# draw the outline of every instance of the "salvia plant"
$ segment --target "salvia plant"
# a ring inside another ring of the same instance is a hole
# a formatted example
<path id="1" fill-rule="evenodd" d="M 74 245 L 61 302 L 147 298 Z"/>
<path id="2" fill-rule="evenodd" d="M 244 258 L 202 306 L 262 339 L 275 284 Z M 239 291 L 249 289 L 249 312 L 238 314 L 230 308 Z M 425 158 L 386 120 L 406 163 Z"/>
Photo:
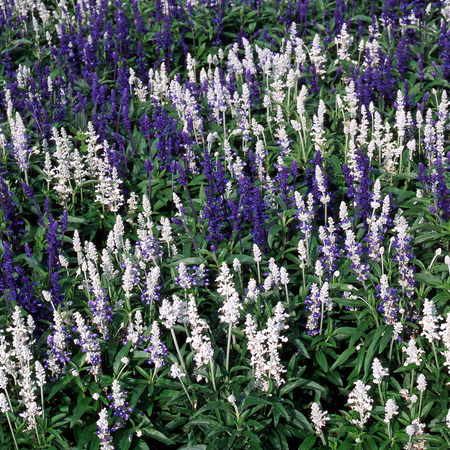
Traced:
<path id="1" fill-rule="evenodd" d="M 0 449 L 112 450 L 173 448 L 186 450 L 259 449 L 450 449 L 450 4 L 449 0 L 221 1 L 214 0 L 46 1 L 1 0 L 0 10 Z"/>

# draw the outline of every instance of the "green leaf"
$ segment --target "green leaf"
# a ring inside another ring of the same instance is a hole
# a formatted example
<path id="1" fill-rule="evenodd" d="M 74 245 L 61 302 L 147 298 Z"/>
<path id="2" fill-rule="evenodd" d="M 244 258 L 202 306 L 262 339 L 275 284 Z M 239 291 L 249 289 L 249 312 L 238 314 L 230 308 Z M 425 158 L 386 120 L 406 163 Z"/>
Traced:
<path id="1" fill-rule="evenodd" d="M 316 352 L 316 359 L 319 365 L 325 373 L 328 371 L 328 365 L 326 357 L 324 353 L 320 350 Z"/>
<path id="2" fill-rule="evenodd" d="M 146 435 L 151 437 L 155 439 L 168 445 L 175 444 L 175 442 L 156 429 L 148 427 L 144 427 L 146 428 L 142 428 L 142 430 Z"/>
<path id="3" fill-rule="evenodd" d="M 270 229 L 268 237 L 268 243 L 270 248 L 272 248 L 274 239 L 280 232 L 283 228 L 281 225 L 277 224 L 274 224 Z"/>
<path id="4" fill-rule="evenodd" d="M 66 385 L 70 383 L 70 379 L 68 377 L 64 377 L 66 378 L 63 378 L 54 385 L 50 393 L 47 398 L 49 400 L 59 391 L 63 389 Z"/>
<path id="5" fill-rule="evenodd" d="M 218 425 L 217 421 L 212 420 L 208 419 L 201 418 L 199 419 L 195 419 L 188 422 L 187 426 L 200 426 L 215 427 Z"/>
<path id="6" fill-rule="evenodd" d="M 130 403 L 130 407 L 134 409 L 136 405 L 146 388 L 148 384 L 146 383 L 142 383 L 134 387 L 134 388 L 132 397 Z"/>
<path id="7" fill-rule="evenodd" d="M 189 445 L 182 447 L 178 450 L 206 450 L 206 445 L 198 445 L 190 446 L 192 445 Z"/>
<path id="8" fill-rule="evenodd" d="M 79 402 L 76 407 L 71 418 L 70 423 L 70 428 L 72 428 L 78 420 L 79 420 L 86 410 L 91 400 L 91 399 L 87 397 L 83 397 Z"/>
<path id="9" fill-rule="evenodd" d="M 337 359 L 332 366 L 331 365 L 330 371 L 332 371 L 345 362 L 356 350 L 353 346 L 352 348 L 349 348 L 342 353 Z"/>
<path id="10" fill-rule="evenodd" d="M 130 448 L 132 441 L 132 440 L 128 438 L 128 434 L 132 434 L 131 433 L 125 432 L 120 442 L 120 449 L 123 450 L 127 450 Z"/>
<path id="11" fill-rule="evenodd" d="M 284 395 L 290 392 L 296 388 L 297 387 L 302 385 L 304 381 L 305 380 L 296 380 L 296 381 L 285 384 L 280 390 L 280 395 Z"/>
<path id="12" fill-rule="evenodd" d="M 416 274 L 416 279 L 417 281 L 426 285 L 430 285 L 436 287 L 441 286 L 443 285 L 443 281 L 438 277 L 433 275 L 422 272 L 423 273 L 420 273 Z"/>
<path id="13" fill-rule="evenodd" d="M 323 393 L 327 393 L 327 389 L 321 385 L 313 381 L 305 379 L 299 379 L 298 382 L 299 382 L 298 387 L 302 387 L 304 389 L 309 389 L 315 391 L 319 391 Z"/>
<path id="14" fill-rule="evenodd" d="M 285 419 L 289 421 L 290 420 L 290 416 L 281 402 L 277 401 L 277 402 L 272 403 L 272 405 L 276 411 L 278 411 Z"/>
<path id="15" fill-rule="evenodd" d="M 86 221 L 86 219 L 82 218 L 72 217 L 74 216 L 68 216 L 67 219 L 68 223 L 78 223 L 76 224 L 85 223 Z"/>
<path id="16" fill-rule="evenodd" d="M 203 412 L 208 411 L 214 409 L 220 409 L 222 406 L 224 402 L 222 401 L 214 401 L 216 402 L 211 402 L 207 404 L 201 408 L 195 413 L 194 417 L 197 416 L 201 415 Z"/>
<path id="17" fill-rule="evenodd" d="M 316 441 L 316 437 L 313 435 L 311 436 L 310 436 L 303 441 L 299 448 L 299 450 L 307 450 L 311 449 L 314 445 Z"/>
<path id="18" fill-rule="evenodd" d="M 131 347 L 132 343 L 128 342 L 125 346 L 123 346 L 119 352 L 118 352 L 114 361 L 113 369 L 114 373 L 114 374 L 118 375 L 117 374 L 121 365 L 121 360 L 122 358 L 127 356 Z"/>
<path id="19" fill-rule="evenodd" d="M 257 397 L 250 396 L 245 398 L 242 404 L 242 407 L 245 408 L 256 405 L 263 405 L 270 404 L 270 402 L 261 398 Z"/>
<path id="20" fill-rule="evenodd" d="M 310 359 L 310 356 L 307 350 L 305 345 L 300 339 L 296 339 L 295 342 L 295 343 L 299 348 L 303 354 L 304 354 L 306 358 Z"/>
<path id="21" fill-rule="evenodd" d="M 386 328 L 385 326 L 380 326 L 375 332 L 373 336 L 373 338 L 366 355 L 364 366 L 364 371 L 367 376 L 370 372 L 370 365 L 375 355 L 378 346 L 379 346 L 380 342 L 380 338 Z"/>

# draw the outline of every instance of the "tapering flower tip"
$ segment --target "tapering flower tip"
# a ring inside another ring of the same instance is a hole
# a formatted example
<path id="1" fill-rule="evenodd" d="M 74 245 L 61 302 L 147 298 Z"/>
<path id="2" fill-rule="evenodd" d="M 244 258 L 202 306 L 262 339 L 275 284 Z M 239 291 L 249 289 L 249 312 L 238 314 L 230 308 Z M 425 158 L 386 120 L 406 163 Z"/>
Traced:
<path id="1" fill-rule="evenodd" d="M 183 226 L 183 224 L 182 220 L 179 219 L 174 217 L 170 219 L 172 220 L 172 221 L 175 225 L 179 226 Z"/>
<path id="2" fill-rule="evenodd" d="M 34 192 L 33 191 L 30 186 L 26 184 L 26 183 L 22 181 L 22 188 L 24 189 L 25 193 L 29 199 L 34 200 L 35 196 Z"/>
<path id="3" fill-rule="evenodd" d="M 181 378 L 186 376 L 186 374 L 181 370 L 177 364 L 172 364 L 170 371 L 170 374 L 172 378 L 177 378 L 181 379 Z"/>
<path id="4" fill-rule="evenodd" d="M 111 434 L 111 430 L 109 426 L 108 419 L 109 418 L 108 414 L 108 410 L 106 407 L 100 411 L 99 415 L 99 419 L 96 423 L 98 428 L 97 435 L 100 440 L 100 450 L 114 450 L 114 446 L 112 442 L 113 438 Z"/>
<path id="5" fill-rule="evenodd" d="M 250 301 L 256 301 L 260 292 L 260 291 L 257 286 L 257 283 L 255 279 L 251 278 L 248 283 L 248 285 L 245 297 L 245 301 L 246 303 Z"/>
<path id="6" fill-rule="evenodd" d="M 374 358 L 372 365 L 372 368 L 374 380 L 373 379 L 374 384 L 379 384 L 382 382 L 382 378 L 389 375 L 389 373 L 387 369 L 382 367 L 382 366 L 378 358 Z"/>
<path id="7" fill-rule="evenodd" d="M 114 380 L 112 385 L 111 392 L 107 398 L 112 401 L 109 408 L 113 411 L 113 416 L 119 419 L 115 424 L 115 429 L 122 427 L 125 421 L 129 419 L 132 408 L 130 408 L 128 403 L 125 398 L 127 394 L 122 388 L 118 380 Z"/>
<path id="8" fill-rule="evenodd" d="M 281 267 L 280 272 L 280 280 L 281 284 L 285 286 L 289 284 L 289 276 L 287 270 L 283 267 Z"/>
<path id="9" fill-rule="evenodd" d="M 169 329 L 173 328 L 176 323 L 186 323 L 187 319 L 186 312 L 186 302 L 181 300 L 178 296 L 174 295 L 173 297 L 173 301 L 172 305 L 168 299 L 164 299 L 159 310 L 160 314 L 160 319 L 163 320 L 163 325 Z"/>
<path id="10" fill-rule="evenodd" d="M 431 344 L 435 340 L 440 340 L 439 331 L 439 323 L 442 317 L 438 315 L 433 300 L 425 299 L 423 310 L 423 315 L 422 320 L 418 323 L 423 327 L 422 334 Z"/>
<path id="11" fill-rule="evenodd" d="M 45 370 L 41 363 L 40 362 L 36 360 L 35 365 L 36 376 L 37 380 L 37 384 L 39 387 L 43 387 L 45 385 L 46 381 L 46 377 Z"/>
<path id="12" fill-rule="evenodd" d="M 166 243 L 168 245 L 173 242 L 172 231 L 170 224 L 170 221 L 166 217 L 162 217 L 160 223 L 161 221 L 161 238 L 160 236 L 161 241 Z"/>
<path id="13" fill-rule="evenodd" d="M 437 214 L 437 212 L 436 208 L 432 205 L 429 206 L 429 211 L 433 214 Z"/>
<path id="14" fill-rule="evenodd" d="M 424 352 L 421 348 L 417 347 L 417 344 L 415 339 L 411 339 L 408 344 L 407 347 L 403 347 L 402 350 L 404 352 L 408 355 L 407 359 L 405 361 L 404 366 L 407 366 L 411 364 L 415 364 L 419 367 L 422 361 L 421 357 Z"/>
<path id="15" fill-rule="evenodd" d="M 315 275 L 320 278 L 324 275 L 324 271 L 322 262 L 319 260 L 317 260 L 315 264 Z"/>
<path id="16" fill-rule="evenodd" d="M 421 373 L 418 377 L 417 382 L 417 386 L 418 390 L 422 393 L 426 390 L 427 382 L 425 376 L 422 374 Z"/>
<path id="17" fill-rule="evenodd" d="M 372 405 L 373 399 L 370 398 L 367 393 L 371 388 L 369 385 L 365 385 L 360 379 L 355 382 L 355 387 L 349 395 L 348 399 L 348 403 L 351 405 L 350 408 L 358 413 L 360 417 L 357 419 L 352 419 L 352 423 L 356 425 L 357 427 L 362 428 L 371 416 Z"/>
<path id="18" fill-rule="evenodd" d="M 229 403 L 232 403 L 230 404 L 235 405 L 236 403 L 236 397 L 235 399 L 234 395 L 229 395 L 227 399 Z"/>
<path id="19" fill-rule="evenodd" d="M 255 262 L 261 262 L 262 258 L 262 256 L 261 252 L 259 248 L 255 243 L 253 246 L 253 254 Z"/>
<path id="20" fill-rule="evenodd" d="M 330 420 L 330 418 L 327 411 L 322 411 L 319 406 L 318 403 L 314 402 L 311 406 L 311 420 L 314 426 L 316 433 L 319 434 L 321 433 L 321 429 L 326 426 L 326 422 Z"/>
<path id="21" fill-rule="evenodd" d="M 10 410 L 8 402 L 6 397 L 4 393 L 0 393 L 0 411 L 4 414 L 5 414 Z"/>
<path id="22" fill-rule="evenodd" d="M 394 400 L 392 399 L 388 399 L 386 403 L 385 410 L 385 415 L 384 422 L 389 423 L 394 416 L 399 414 L 398 409 L 399 409 Z"/>
<path id="23" fill-rule="evenodd" d="M 151 346 L 146 350 L 150 355 L 149 364 L 154 364 L 155 368 L 158 368 L 166 365 L 164 358 L 167 354 L 167 349 L 164 343 L 161 342 L 160 337 L 161 333 L 160 331 L 158 322 L 154 321 L 152 325 L 150 342 Z"/>

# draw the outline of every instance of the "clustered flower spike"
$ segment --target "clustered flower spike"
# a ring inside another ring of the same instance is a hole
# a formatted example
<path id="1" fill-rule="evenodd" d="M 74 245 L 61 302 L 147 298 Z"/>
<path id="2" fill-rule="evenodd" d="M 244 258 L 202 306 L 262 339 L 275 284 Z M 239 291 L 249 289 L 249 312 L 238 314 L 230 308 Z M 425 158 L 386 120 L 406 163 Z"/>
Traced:
<path id="1" fill-rule="evenodd" d="M 96 423 L 98 428 L 97 435 L 100 440 L 100 450 L 114 450 L 115 448 L 113 444 L 113 438 L 110 427 L 108 421 L 108 408 L 104 408 L 100 411 L 98 420 Z"/>
<path id="2" fill-rule="evenodd" d="M 123 391 L 118 380 L 117 379 L 113 381 L 111 394 L 110 392 L 107 398 L 112 401 L 108 409 L 112 410 L 112 417 L 116 419 L 113 426 L 110 431 L 114 431 L 124 426 L 126 421 L 129 419 L 132 408 L 129 407 L 129 403 L 125 399 L 126 395 L 127 395 L 125 391 Z"/>
<path id="3" fill-rule="evenodd" d="M 382 367 L 382 366 L 378 358 L 374 358 L 372 365 L 373 375 L 374 380 L 372 381 L 376 384 L 380 384 L 382 382 L 382 378 L 389 375 L 389 373 L 387 369 Z"/>
<path id="4" fill-rule="evenodd" d="M 400 408 L 394 403 L 396 402 L 392 399 L 388 399 L 385 406 L 385 415 L 384 422 L 389 423 L 392 419 L 394 416 L 399 414 L 398 409 Z"/>
<path id="5" fill-rule="evenodd" d="M 355 369 L 351 384 L 364 359 L 344 349 L 351 327 L 358 326 L 357 351 L 374 347 L 364 340 L 378 326 L 386 329 L 369 371 L 351 387 L 348 399 L 354 444 L 366 445 L 362 432 L 375 408 L 378 420 L 386 422 L 388 440 L 406 441 L 396 425 L 390 429 L 396 414 L 409 439 L 406 449 L 425 448 L 425 418 L 432 434 L 443 430 L 437 422 L 450 424 L 450 413 L 430 403 L 442 381 L 438 376 L 442 365 L 450 369 L 450 313 L 441 318 L 446 293 L 423 301 L 422 310 L 414 310 L 423 298 L 416 284 L 431 274 L 438 288 L 446 287 L 450 264 L 442 237 L 450 220 L 450 103 L 446 86 L 450 76 L 450 0 L 372 2 L 368 22 L 362 2 L 338 1 L 317 7 L 309 1 L 245 1 L 241 6 L 245 23 L 229 23 L 237 2 L 157 0 L 144 8 L 137 2 L 98 0 L 48 3 L 41 0 L 0 0 L 0 42 L 13 43 L 3 48 L 0 141 L 0 294 L 5 313 L 0 330 L 0 408 L 13 432 L 25 432 L 18 442 L 46 446 L 51 428 L 40 426 L 54 419 L 59 387 L 89 388 L 98 414 L 97 423 L 101 449 L 111 449 L 147 432 L 161 420 L 132 422 L 124 386 L 133 377 L 149 378 L 141 366 L 147 360 L 154 377 L 173 376 L 172 386 L 185 388 L 193 412 L 204 402 L 192 380 L 226 381 L 232 345 L 237 381 L 245 383 L 249 375 L 263 398 L 300 376 L 303 347 L 294 356 L 287 339 L 329 346 L 329 355 Z M 324 427 L 335 418 L 321 409 L 319 392 L 306 415 L 325 446 L 339 446 L 346 428 L 325 440 Z M 245 419 L 245 398 L 235 385 L 218 393 L 239 424 Z M 387 382 L 401 391 L 376 408 L 368 392 L 376 384 L 382 403 Z M 181 420 L 177 402 L 164 402 L 163 415 Z M 212 48 L 203 43 L 202 23 L 213 27 Z M 384 367 L 399 352 L 405 368 Z M 420 53 L 423 41 L 434 52 Z M 111 77 L 104 76 L 105 67 L 112 67 Z M 343 307 L 333 313 L 334 299 Z M 319 21 L 320 33 L 309 32 Z M 182 334 L 181 352 L 175 333 Z M 239 30 L 232 43 L 229 31 Z"/>
<path id="6" fill-rule="evenodd" d="M 159 309 L 159 315 L 161 320 L 163 324 L 166 328 L 171 329 L 178 323 L 182 324 L 188 322 L 187 311 L 187 306 L 185 301 L 181 300 L 178 296 L 174 295 L 172 304 L 167 298 L 163 300 L 160 308 Z"/>
<path id="7" fill-rule="evenodd" d="M 402 347 L 402 351 L 406 353 L 407 357 L 405 361 L 404 366 L 407 366 L 411 364 L 415 364 L 419 367 L 422 361 L 421 357 L 424 352 L 424 350 L 423 350 L 417 346 L 417 343 L 415 339 L 411 339 L 408 343 L 407 347 Z"/>
<path id="8" fill-rule="evenodd" d="M 246 317 L 246 327 L 244 331 L 248 340 L 247 347 L 251 354 L 251 359 L 250 364 L 254 368 L 255 384 L 258 388 L 264 391 L 268 391 L 270 378 L 277 387 L 286 382 L 282 379 L 282 374 L 286 371 L 282 366 L 278 350 L 281 346 L 283 342 L 287 342 L 287 338 L 281 336 L 281 332 L 289 327 L 286 323 L 287 315 L 281 303 L 278 303 L 274 311 L 273 317 L 269 318 L 266 329 L 258 331 L 255 323 L 250 313 Z"/>
<path id="9" fill-rule="evenodd" d="M 220 321 L 229 324 L 233 327 L 237 325 L 240 316 L 240 312 L 243 308 L 234 284 L 232 275 L 225 261 L 220 268 L 220 273 L 216 281 L 218 286 L 217 290 L 220 295 L 225 298 L 224 305 L 218 310 L 221 314 L 219 317 Z"/>
<path id="10" fill-rule="evenodd" d="M 161 342 L 161 334 L 158 322 L 154 320 L 151 331 L 150 344 L 150 348 L 144 350 L 150 354 L 149 364 L 153 364 L 156 370 L 157 369 L 162 366 L 166 365 L 164 358 L 167 354 L 167 348 L 164 343 Z"/>
<path id="11" fill-rule="evenodd" d="M 327 411 L 322 411 L 319 406 L 318 403 L 314 402 L 311 407 L 311 420 L 314 426 L 316 433 L 319 434 L 322 432 L 322 428 L 324 428 L 326 424 L 326 422 L 330 420 L 330 418 Z"/>
<path id="12" fill-rule="evenodd" d="M 308 313 L 308 319 L 306 325 L 307 333 L 313 336 L 319 334 L 319 326 L 320 320 L 324 318 L 324 314 L 322 317 L 322 311 L 332 311 L 333 304 L 328 292 L 329 286 L 328 282 L 325 282 L 320 289 L 315 282 L 310 286 L 310 295 L 306 297 L 305 303 Z"/>
<path id="13" fill-rule="evenodd" d="M 422 335 L 431 343 L 435 340 L 439 340 L 440 338 L 438 330 L 439 330 L 439 321 L 442 320 L 442 317 L 438 315 L 433 300 L 425 299 L 423 310 L 423 317 L 419 324 L 423 326 Z"/>
<path id="14" fill-rule="evenodd" d="M 371 416 L 372 407 L 373 399 L 369 397 L 368 392 L 371 388 L 369 385 L 365 385 L 361 380 L 356 380 L 354 389 L 351 392 L 348 398 L 348 402 L 352 410 L 358 413 L 359 417 L 351 420 L 358 428 L 363 428 L 366 423 Z"/>
<path id="15" fill-rule="evenodd" d="M 73 340 L 75 344 L 81 346 L 81 350 L 86 356 L 86 361 L 90 367 L 89 372 L 97 378 L 101 373 L 101 357 L 100 346 L 96 339 L 97 337 L 96 333 L 91 333 L 91 327 L 87 326 L 83 318 L 79 312 L 75 312 L 74 317 L 76 325 L 74 330 L 79 336 L 79 338 Z"/>
<path id="16" fill-rule="evenodd" d="M 206 334 L 205 331 L 210 329 L 209 328 L 206 321 L 199 316 L 195 299 L 190 293 L 187 308 L 187 315 L 191 330 L 191 335 L 186 341 L 191 344 L 196 353 L 194 357 L 194 360 L 196 364 L 197 377 L 197 381 L 201 381 L 204 377 L 197 372 L 202 368 L 211 362 L 214 354 L 214 350 L 211 344 L 210 339 Z"/>

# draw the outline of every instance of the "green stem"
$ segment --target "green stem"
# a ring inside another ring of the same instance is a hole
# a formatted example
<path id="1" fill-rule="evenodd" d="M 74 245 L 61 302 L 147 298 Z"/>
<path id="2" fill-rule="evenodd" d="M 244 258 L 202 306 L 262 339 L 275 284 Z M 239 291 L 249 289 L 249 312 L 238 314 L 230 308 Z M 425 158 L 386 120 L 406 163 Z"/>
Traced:
<path id="1" fill-rule="evenodd" d="M 211 374 L 211 378 L 213 385 L 213 386 L 215 393 L 217 390 L 215 381 L 214 368 L 213 361 L 211 358 L 210 362 Z"/>
<path id="2" fill-rule="evenodd" d="M 321 305 L 321 310 L 320 325 L 320 329 L 319 333 L 321 336 L 322 332 L 323 324 L 324 308 L 324 303 L 322 300 Z"/>
<path id="3" fill-rule="evenodd" d="M 4 390 L 9 406 L 11 411 L 13 411 L 13 409 L 9 395 L 7 390 L 5 388 Z"/>
<path id="4" fill-rule="evenodd" d="M 8 412 L 7 411 L 5 415 L 6 415 L 9 426 L 13 439 L 16 450 L 20 450 L 19 449 L 16 439 L 14 431 L 9 417 Z"/>
<path id="5" fill-rule="evenodd" d="M 44 421 L 45 419 L 45 414 L 44 405 L 44 401 L 43 386 L 40 386 L 41 399 L 42 409 L 42 417 Z"/>
<path id="6" fill-rule="evenodd" d="M 236 421 L 239 428 L 239 420 L 240 416 L 239 409 L 238 409 L 236 404 L 235 403 L 233 404 L 235 411 L 236 417 Z"/>
<path id="7" fill-rule="evenodd" d="M 231 339 L 231 335 L 232 325 L 230 321 L 229 325 L 228 334 L 227 346 L 226 361 L 226 370 L 228 373 L 229 369 L 229 359 L 230 353 Z"/>
<path id="8" fill-rule="evenodd" d="M 432 345 L 433 351 L 435 359 L 436 365 L 437 370 L 439 370 L 439 365 L 438 358 L 434 342 L 433 340 Z"/>
<path id="9" fill-rule="evenodd" d="M 423 393 L 421 390 L 420 395 L 419 406 L 418 415 L 418 419 L 420 419 L 421 413 L 422 403 L 423 397 Z"/>
<path id="10" fill-rule="evenodd" d="M 325 447 L 327 446 L 326 439 L 324 435 L 323 431 L 320 431 L 320 437 L 322 442 Z"/>
<path id="11" fill-rule="evenodd" d="M 159 366 L 155 366 L 155 367 L 152 377 L 152 385 L 153 383 L 158 370 Z"/>
<path id="12" fill-rule="evenodd" d="M 194 404 L 184 384 L 184 382 L 183 382 L 181 377 L 179 377 L 179 379 L 184 390 L 184 391 L 186 394 L 193 408 L 195 409 Z"/>
<path id="13" fill-rule="evenodd" d="M 382 405 L 384 405 L 384 401 L 382 393 L 381 384 L 382 383 L 381 380 L 378 384 L 378 388 L 381 401 Z"/>
<path id="14" fill-rule="evenodd" d="M 38 430 L 37 428 L 37 424 L 35 420 L 34 421 L 35 429 L 38 442 L 39 446 L 41 446 L 41 443 Z"/>
<path id="15" fill-rule="evenodd" d="M 171 327 L 171 332 L 175 347 L 182 367 L 184 372 L 185 372 L 187 376 L 187 370 L 179 348 L 174 330 Z"/>
<path id="16" fill-rule="evenodd" d="M 392 354 L 394 339 L 393 337 L 391 340 L 389 354 L 389 367 L 390 369 Z"/>

